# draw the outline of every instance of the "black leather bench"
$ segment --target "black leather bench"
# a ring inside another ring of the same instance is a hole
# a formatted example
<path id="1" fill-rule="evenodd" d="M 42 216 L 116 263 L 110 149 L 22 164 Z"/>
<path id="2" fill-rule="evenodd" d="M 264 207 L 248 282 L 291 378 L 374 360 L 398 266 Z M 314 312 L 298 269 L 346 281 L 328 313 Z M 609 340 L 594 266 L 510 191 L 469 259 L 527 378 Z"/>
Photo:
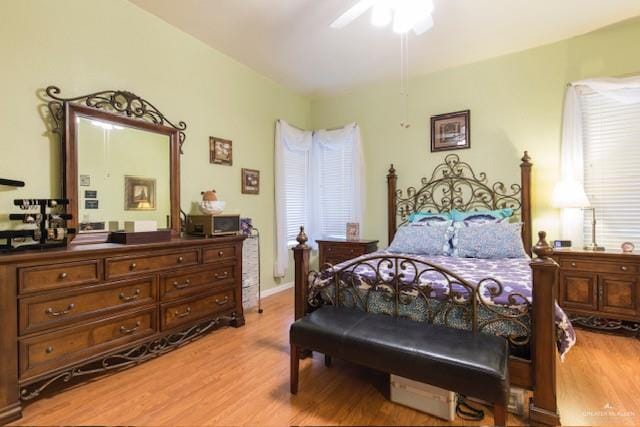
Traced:
<path id="1" fill-rule="evenodd" d="M 473 397 L 494 403 L 494 417 L 496 425 L 505 425 L 509 386 L 508 371 L 509 349 L 507 340 L 497 336 L 457 329 L 383 315 L 373 314 L 341 307 L 324 306 L 292 324 L 290 330 L 291 360 L 291 393 L 296 394 L 298 390 L 299 357 L 302 349 L 315 351 L 380 371 L 400 376 Z"/>

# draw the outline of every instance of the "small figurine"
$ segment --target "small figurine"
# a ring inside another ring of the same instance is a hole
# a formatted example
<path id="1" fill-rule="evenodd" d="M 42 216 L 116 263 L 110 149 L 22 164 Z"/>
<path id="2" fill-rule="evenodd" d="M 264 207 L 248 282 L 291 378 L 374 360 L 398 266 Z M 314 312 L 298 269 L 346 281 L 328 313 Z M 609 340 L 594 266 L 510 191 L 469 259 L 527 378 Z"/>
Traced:
<path id="1" fill-rule="evenodd" d="M 200 211 L 207 215 L 218 215 L 222 213 L 225 207 L 226 202 L 218 200 L 217 194 L 215 190 L 205 191 L 201 192 L 202 200 L 199 205 Z"/>
<path id="2" fill-rule="evenodd" d="M 635 245 L 631 242 L 623 242 L 621 246 L 623 253 L 631 253 L 634 251 L 635 247 Z"/>

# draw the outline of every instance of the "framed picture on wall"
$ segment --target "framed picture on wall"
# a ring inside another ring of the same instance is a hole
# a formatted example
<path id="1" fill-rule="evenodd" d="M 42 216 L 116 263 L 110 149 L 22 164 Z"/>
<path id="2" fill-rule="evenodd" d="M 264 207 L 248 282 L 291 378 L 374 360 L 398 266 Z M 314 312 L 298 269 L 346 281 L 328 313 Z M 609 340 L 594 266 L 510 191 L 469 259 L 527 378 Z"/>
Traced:
<path id="1" fill-rule="evenodd" d="M 232 166 L 232 160 L 233 156 L 232 147 L 232 141 L 215 137 L 210 137 L 210 163 L 223 165 Z"/>
<path id="2" fill-rule="evenodd" d="M 156 210 L 156 179 L 152 178 L 146 178 L 134 176 L 125 176 L 125 210 Z"/>
<path id="3" fill-rule="evenodd" d="M 257 170 L 242 168 L 242 194 L 259 194 L 260 184 L 260 172 Z"/>
<path id="4" fill-rule="evenodd" d="M 456 112 L 438 115 L 431 117 L 431 152 L 445 151 L 470 148 L 470 110 Z"/>

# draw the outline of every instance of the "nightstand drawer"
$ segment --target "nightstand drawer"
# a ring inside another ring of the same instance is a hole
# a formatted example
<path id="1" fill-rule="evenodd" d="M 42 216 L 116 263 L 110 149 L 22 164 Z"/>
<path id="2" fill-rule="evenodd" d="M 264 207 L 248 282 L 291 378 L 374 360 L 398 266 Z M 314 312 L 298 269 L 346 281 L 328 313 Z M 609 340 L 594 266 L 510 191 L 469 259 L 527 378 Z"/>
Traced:
<path id="1" fill-rule="evenodd" d="M 338 240 L 318 240 L 319 250 L 319 262 L 321 267 L 327 264 L 336 265 L 375 251 L 377 250 L 377 240 L 360 240 L 356 241 Z"/>
<path id="2" fill-rule="evenodd" d="M 600 273 L 613 273 L 632 274 L 636 274 L 638 271 L 637 265 L 631 263 L 615 262 L 596 262 L 589 260 L 581 259 L 563 259 L 561 262 L 561 268 L 568 271 L 584 271 Z"/>

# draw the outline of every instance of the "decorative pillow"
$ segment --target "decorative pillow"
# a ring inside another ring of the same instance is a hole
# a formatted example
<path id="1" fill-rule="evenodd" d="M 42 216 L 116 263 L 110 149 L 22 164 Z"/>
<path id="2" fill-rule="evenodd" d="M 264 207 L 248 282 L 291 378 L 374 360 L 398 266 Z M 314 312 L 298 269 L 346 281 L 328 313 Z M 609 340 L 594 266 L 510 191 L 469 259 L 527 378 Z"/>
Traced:
<path id="1" fill-rule="evenodd" d="M 522 223 L 492 223 L 465 225 L 454 227 L 455 231 L 454 244 L 454 256 L 470 258 L 495 259 L 500 258 L 523 258 L 527 256 L 523 246 L 521 234 Z"/>
<path id="2" fill-rule="evenodd" d="M 447 233 L 452 221 L 447 221 L 446 223 L 440 224 L 420 223 L 422 224 L 411 224 L 399 227 L 391 244 L 387 250 L 394 253 L 404 253 L 426 255 L 445 255 L 450 249 L 449 236 Z"/>
<path id="3" fill-rule="evenodd" d="M 469 212 L 464 212 L 454 209 L 451 212 L 451 219 L 454 221 L 464 221 L 479 222 L 481 223 L 498 219 L 510 218 L 513 214 L 513 209 L 509 208 L 504 208 L 504 209 L 489 211 L 490 210 L 485 210 Z"/>
<path id="4" fill-rule="evenodd" d="M 410 215 L 408 219 L 409 223 L 423 222 L 434 223 L 442 223 L 450 221 L 451 217 L 450 213 L 440 213 L 422 212 L 418 212 Z"/>

